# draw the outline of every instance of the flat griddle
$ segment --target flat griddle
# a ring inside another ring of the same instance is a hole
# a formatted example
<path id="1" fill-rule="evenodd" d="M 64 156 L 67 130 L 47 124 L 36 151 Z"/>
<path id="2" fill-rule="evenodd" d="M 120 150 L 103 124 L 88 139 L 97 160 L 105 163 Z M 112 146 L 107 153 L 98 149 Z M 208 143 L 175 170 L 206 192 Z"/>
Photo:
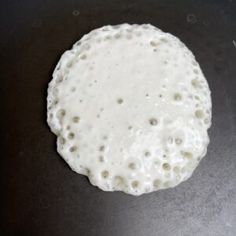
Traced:
<path id="1" fill-rule="evenodd" d="M 1 1 L 1 37 L 0 41 L 1 57 L 1 80 L 0 93 L 2 98 L 1 119 L 1 195 L 2 199 L 0 235 L 81 236 L 186 236 L 193 235 L 236 236 L 236 33 L 236 1 L 210 0 L 158 0 L 135 0 L 131 1 L 105 0 L 61 0 L 53 1 L 31 0 L 12 0 L 10 1 Z M 213 124 L 209 134 L 211 139 L 207 155 L 193 174 L 192 178 L 175 188 L 135 197 L 118 192 L 108 193 L 91 186 L 86 177 L 74 173 L 56 152 L 56 137 L 50 132 L 46 122 L 46 105 L 47 85 L 51 78 L 53 70 L 62 53 L 71 47 L 73 43 L 94 28 L 109 24 L 118 24 L 123 22 L 134 23 L 150 23 L 177 36 L 192 50 L 200 64 L 212 91 L 213 111 Z"/>

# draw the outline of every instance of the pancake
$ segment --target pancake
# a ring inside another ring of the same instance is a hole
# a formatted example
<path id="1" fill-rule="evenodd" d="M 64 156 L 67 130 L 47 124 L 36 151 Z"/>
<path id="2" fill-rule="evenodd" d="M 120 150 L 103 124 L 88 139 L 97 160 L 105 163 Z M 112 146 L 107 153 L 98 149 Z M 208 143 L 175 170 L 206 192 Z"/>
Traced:
<path id="1" fill-rule="evenodd" d="M 52 131 L 57 137 L 57 151 L 75 172 L 87 176 L 92 184 L 105 191 L 122 191 L 129 194 L 138 195 L 162 189 L 173 187 L 188 179 L 206 153 L 209 140 L 207 131 L 211 125 L 211 99 L 209 87 L 203 73 L 192 52 L 176 37 L 149 24 L 137 25 L 122 24 L 114 26 L 109 25 L 96 29 L 85 35 L 73 45 L 72 49 L 65 52 L 60 59 L 53 74 L 53 78 L 48 87 L 47 108 L 47 121 Z"/>

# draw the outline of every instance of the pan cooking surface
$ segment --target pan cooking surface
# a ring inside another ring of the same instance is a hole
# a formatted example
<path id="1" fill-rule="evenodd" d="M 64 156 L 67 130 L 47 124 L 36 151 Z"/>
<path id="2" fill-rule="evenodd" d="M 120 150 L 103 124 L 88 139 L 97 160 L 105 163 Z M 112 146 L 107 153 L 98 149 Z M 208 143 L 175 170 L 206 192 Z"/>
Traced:
<path id="1" fill-rule="evenodd" d="M 140 0 L 132 1 L 80 1 L 76 0 L 60 1 L 20 1 L 14 0 L 1 3 L 1 45 L 1 92 L 3 108 L 1 113 L 2 155 L 2 169 L 1 173 L 3 206 L 1 211 L 3 219 L 0 229 L 2 235 L 88 235 L 115 236 L 126 235 L 130 236 L 183 235 L 236 235 L 236 129 L 236 97 L 235 93 L 236 81 L 236 1 L 202 1 L 163 1 Z M 52 72 L 61 54 L 86 33 L 93 29 L 109 24 L 125 23 L 150 23 L 177 36 L 192 50 L 200 64 L 212 91 L 213 113 L 213 124 L 210 130 L 210 143 L 207 155 L 202 161 L 190 179 L 175 188 L 156 192 L 138 197 L 134 197 L 117 192 L 113 193 L 104 192 L 90 185 L 87 178 L 73 172 L 58 155 L 55 148 L 55 136 L 50 132 L 46 122 L 46 105 L 47 85 L 51 78 Z"/>

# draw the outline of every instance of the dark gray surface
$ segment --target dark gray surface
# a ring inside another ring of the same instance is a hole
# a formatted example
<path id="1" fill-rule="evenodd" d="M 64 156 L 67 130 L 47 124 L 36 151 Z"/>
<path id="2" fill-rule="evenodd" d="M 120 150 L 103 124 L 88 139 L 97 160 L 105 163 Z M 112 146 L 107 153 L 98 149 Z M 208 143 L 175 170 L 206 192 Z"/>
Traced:
<path id="1" fill-rule="evenodd" d="M 1 81 L 0 92 L 3 104 L 1 115 L 1 130 L 3 155 L 1 157 L 1 194 L 2 198 L 0 235 L 45 235 L 70 236 L 74 235 L 97 236 L 152 236 L 193 235 L 236 236 L 236 231 L 236 113 L 236 47 L 233 43 L 236 38 L 236 1 L 230 1 L 181 1 L 146 1 L 142 0 L 132 1 L 87 1 L 83 0 L 55 1 L 34 1 L 1 1 Z M 124 23 L 151 23 L 179 37 L 195 54 L 207 78 L 212 91 L 213 109 L 213 125 L 210 131 L 211 142 L 208 150 L 208 154 L 194 173 L 193 177 L 176 188 L 157 192 L 139 197 L 134 197 L 119 193 L 105 193 L 90 185 L 86 178 L 71 171 L 55 151 L 55 137 L 46 125 L 46 89 L 53 70 L 62 52 L 67 49 L 84 34 L 97 27 L 108 24 Z"/>

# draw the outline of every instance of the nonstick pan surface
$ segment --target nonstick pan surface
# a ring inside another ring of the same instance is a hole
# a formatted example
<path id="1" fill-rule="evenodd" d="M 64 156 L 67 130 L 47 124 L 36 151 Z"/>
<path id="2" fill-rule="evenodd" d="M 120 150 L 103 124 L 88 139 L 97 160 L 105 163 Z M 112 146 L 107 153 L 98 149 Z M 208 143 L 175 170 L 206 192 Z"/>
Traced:
<path id="1" fill-rule="evenodd" d="M 0 90 L 2 106 L 1 111 L 1 209 L 2 217 L 0 231 L 0 235 L 67 236 L 170 236 L 174 235 L 181 236 L 197 235 L 204 236 L 236 236 L 236 85 L 236 1 L 210 0 L 172 0 L 137 0 L 133 1 L 101 0 L 59 0 L 55 1 L 43 0 L 12 0 L 10 1 L 1 1 L 1 33 L 0 46 L 1 64 L 0 69 L 1 81 Z M 209 134 L 211 140 L 206 157 L 201 162 L 191 178 L 175 188 L 135 197 L 118 192 L 106 193 L 90 185 L 86 177 L 77 174 L 69 168 L 56 152 L 55 137 L 50 131 L 46 123 L 46 105 L 47 85 L 51 78 L 52 72 L 61 54 L 84 34 L 95 28 L 109 24 L 118 24 L 123 22 L 134 23 L 150 23 L 177 36 L 192 50 L 200 64 L 212 90 L 213 112 L 213 124 Z"/>

